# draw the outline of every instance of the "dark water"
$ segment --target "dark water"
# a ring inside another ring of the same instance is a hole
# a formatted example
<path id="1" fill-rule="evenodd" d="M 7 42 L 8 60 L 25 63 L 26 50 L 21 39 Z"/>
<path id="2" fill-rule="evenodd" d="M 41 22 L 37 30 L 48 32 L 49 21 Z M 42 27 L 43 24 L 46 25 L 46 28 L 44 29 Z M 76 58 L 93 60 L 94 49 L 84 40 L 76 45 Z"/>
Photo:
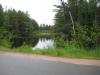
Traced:
<path id="1" fill-rule="evenodd" d="M 55 47 L 54 43 L 54 39 L 50 36 L 35 36 L 32 38 L 12 38 L 11 43 L 12 41 L 12 47 L 19 47 L 23 45 L 29 45 L 33 47 L 32 49 L 34 50 L 35 49 L 43 49 L 54 48 Z"/>

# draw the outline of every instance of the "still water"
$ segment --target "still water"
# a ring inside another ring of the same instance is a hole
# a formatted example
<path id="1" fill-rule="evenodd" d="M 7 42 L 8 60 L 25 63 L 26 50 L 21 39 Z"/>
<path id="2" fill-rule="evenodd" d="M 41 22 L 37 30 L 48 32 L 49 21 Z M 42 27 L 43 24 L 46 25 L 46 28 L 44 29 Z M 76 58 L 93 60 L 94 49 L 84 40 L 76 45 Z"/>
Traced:
<path id="1" fill-rule="evenodd" d="M 51 38 L 41 37 L 43 38 L 39 38 L 37 44 L 32 48 L 33 50 L 38 49 L 46 49 L 51 48 L 55 48 L 54 40 L 55 39 Z"/>
<path id="2" fill-rule="evenodd" d="M 35 36 L 31 38 L 17 38 L 15 37 L 11 39 L 12 44 L 12 48 L 19 47 L 23 45 L 30 45 L 31 46 L 33 50 L 40 49 L 46 49 L 51 48 L 55 48 L 54 38 L 51 36 Z"/>

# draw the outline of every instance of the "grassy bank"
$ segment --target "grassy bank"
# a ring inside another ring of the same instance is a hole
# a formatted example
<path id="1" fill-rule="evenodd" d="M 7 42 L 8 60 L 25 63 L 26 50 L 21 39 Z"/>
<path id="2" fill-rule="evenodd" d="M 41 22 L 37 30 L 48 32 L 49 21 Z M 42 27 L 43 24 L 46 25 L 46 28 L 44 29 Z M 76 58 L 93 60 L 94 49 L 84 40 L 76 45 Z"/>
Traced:
<path id="1" fill-rule="evenodd" d="M 65 57 L 78 58 L 82 58 L 95 59 L 100 59 L 100 49 L 96 50 L 88 51 L 80 49 L 74 49 L 76 50 L 68 49 L 60 48 L 62 49 L 55 49 L 41 50 L 37 50 L 32 52 L 34 53 L 46 55 L 57 56 Z"/>
<path id="2" fill-rule="evenodd" d="M 77 58 L 81 58 L 94 59 L 100 59 L 100 48 L 99 48 L 95 50 L 88 50 L 76 48 L 68 48 L 64 49 L 66 48 L 54 49 L 48 49 L 44 50 L 46 49 L 42 50 L 31 50 L 33 49 L 29 46 L 24 46 L 17 48 L 12 48 L 14 49 L 9 48 L 5 48 L 0 46 L 0 51 L 4 51 L 13 52 L 17 52 L 28 53 L 39 54 L 46 55 L 55 56 L 66 57 Z"/>

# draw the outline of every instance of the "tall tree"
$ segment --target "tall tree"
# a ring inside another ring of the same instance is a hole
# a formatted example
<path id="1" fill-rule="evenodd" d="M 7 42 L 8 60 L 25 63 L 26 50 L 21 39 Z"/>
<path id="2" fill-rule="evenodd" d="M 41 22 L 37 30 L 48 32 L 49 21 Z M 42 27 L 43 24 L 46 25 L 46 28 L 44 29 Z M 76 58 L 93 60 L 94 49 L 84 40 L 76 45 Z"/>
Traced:
<path id="1" fill-rule="evenodd" d="M 0 5 L 0 27 L 3 26 L 4 20 L 3 8 L 1 4 Z"/>
<path id="2" fill-rule="evenodd" d="M 76 36 L 72 38 L 78 39 L 77 40 L 77 41 L 82 47 L 89 48 L 94 48 L 98 45 L 95 45 L 99 43 L 97 43 L 100 39 L 98 39 L 100 36 L 98 35 L 100 35 L 99 31 L 100 33 L 99 29 L 100 31 L 100 18 L 99 20 L 100 14 L 99 16 L 100 10 L 99 3 L 100 1 L 98 0 L 97 1 L 97 2 L 96 4 L 96 0 L 87 0 L 89 1 L 85 0 L 68 0 L 67 4 L 66 2 L 63 2 L 61 6 L 56 6 L 59 7 L 59 11 L 58 9 L 56 16 L 55 14 L 55 28 L 56 32 L 62 32 L 67 35 L 72 35 L 72 29 L 73 31 L 70 19 L 70 15 L 67 14 L 69 14 L 68 11 L 70 11 L 73 18 L 75 24 L 75 28 Z M 69 37 L 70 39 L 73 37 Z M 60 0 L 62 1 L 64 0 Z M 67 38 L 68 40 L 68 37 Z"/>
<path id="3" fill-rule="evenodd" d="M 4 34 L 5 32 L 4 33 L 5 30 L 3 26 L 4 24 L 4 17 L 3 8 L 1 4 L 0 5 L 0 40 L 3 39 Z"/>

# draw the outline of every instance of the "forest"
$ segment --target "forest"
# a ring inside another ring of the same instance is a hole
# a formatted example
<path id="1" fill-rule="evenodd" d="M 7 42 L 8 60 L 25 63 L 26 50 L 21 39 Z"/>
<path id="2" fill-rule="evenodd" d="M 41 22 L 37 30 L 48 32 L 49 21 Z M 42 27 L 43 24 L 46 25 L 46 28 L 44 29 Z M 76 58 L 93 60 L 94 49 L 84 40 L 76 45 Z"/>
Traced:
<path id="1" fill-rule="evenodd" d="M 4 10 L 0 4 L 0 45 L 1 45 L 6 42 L 7 43 L 9 43 L 10 47 L 14 48 L 12 47 L 17 47 L 23 45 L 24 43 L 29 44 L 32 40 L 35 35 L 34 31 L 35 32 L 37 29 L 38 31 L 38 24 L 34 19 L 30 18 L 30 17 L 27 12 L 25 13 L 21 11 L 17 11 L 14 9 L 9 9 L 4 11 Z"/>
<path id="2" fill-rule="evenodd" d="M 60 36 L 62 38 L 66 41 L 68 42 L 73 41 L 76 45 L 77 43 L 77 46 L 84 48 L 95 48 L 100 47 L 100 7 L 99 5 L 100 1 L 98 0 L 88 0 L 90 1 L 84 0 L 68 0 L 68 3 L 63 2 L 63 0 L 61 0 L 62 6 L 60 6 L 54 5 L 59 9 L 55 9 L 55 10 L 57 13 L 55 16 L 55 23 L 54 30 L 56 33 L 60 33 L 64 35 Z"/>
<path id="3" fill-rule="evenodd" d="M 69 49 L 74 46 L 75 47 L 81 49 L 90 50 L 95 49 L 93 50 L 100 49 L 100 0 L 69 0 L 66 2 L 65 2 L 62 0 L 60 0 L 61 4 L 62 5 L 55 5 L 53 6 L 57 8 L 52 11 L 56 12 L 54 19 L 54 25 L 52 26 L 44 25 L 44 28 L 43 25 L 38 26 L 40 25 L 34 20 L 36 19 L 32 19 L 28 13 L 29 12 L 24 12 L 19 10 L 19 11 L 14 10 L 16 9 L 4 9 L 1 4 L 0 7 L 0 46 L 3 46 L 9 48 L 16 48 L 25 45 L 32 45 L 32 44 L 35 40 L 36 39 L 32 39 L 36 37 L 38 33 L 49 33 L 53 34 L 53 38 L 55 39 L 56 47 L 57 48 L 61 48 L 65 49 L 67 48 Z"/>

